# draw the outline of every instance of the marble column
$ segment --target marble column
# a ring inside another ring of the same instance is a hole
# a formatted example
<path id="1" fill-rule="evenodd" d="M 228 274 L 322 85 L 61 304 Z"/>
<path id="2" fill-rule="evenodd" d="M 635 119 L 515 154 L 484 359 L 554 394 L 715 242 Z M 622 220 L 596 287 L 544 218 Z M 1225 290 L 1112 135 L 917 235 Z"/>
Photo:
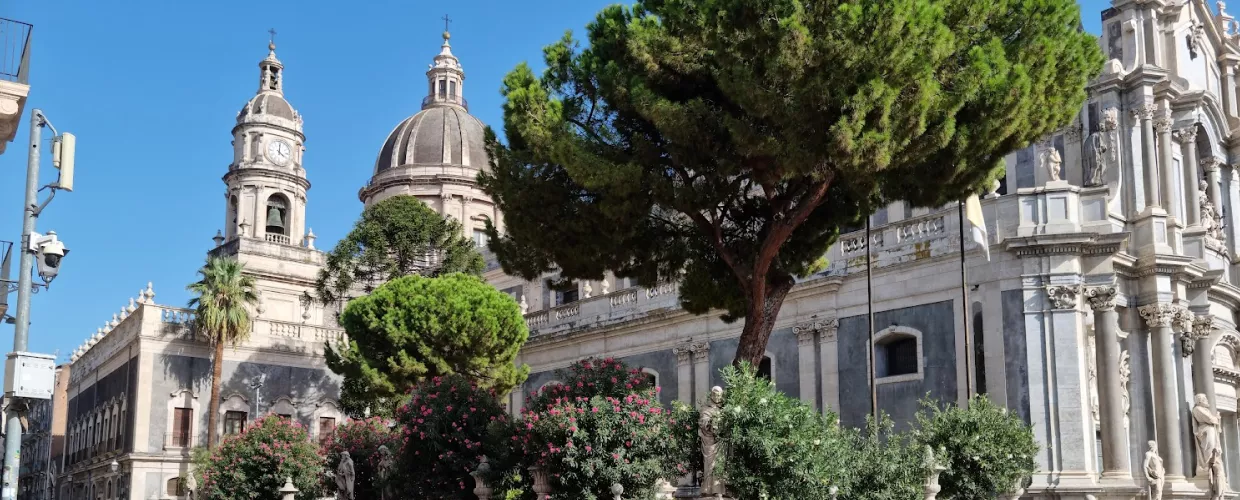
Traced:
<path id="1" fill-rule="evenodd" d="M 1155 149 L 1155 137 L 1153 125 L 1154 105 L 1149 103 L 1144 103 L 1131 110 L 1134 120 L 1139 118 L 1141 129 L 1141 142 L 1143 178 L 1145 189 L 1146 207 L 1161 207 L 1159 193 L 1159 183 L 1157 155 Z"/>
<path id="2" fill-rule="evenodd" d="M 695 404 L 701 404 L 704 400 L 710 389 L 710 360 L 709 358 L 710 348 L 708 341 L 691 346 L 693 361 L 695 389 L 694 398 Z"/>
<path id="3" fill-rule="evenodd" d="M 814 345 L 814 339 L 816 331 L 813 322 L 794 326 L 794 333 L 797 339 L 798 353 L 799 395 L 802 402 L 811 407 L 817 406 L 815 373 L 816 375 L 816 361 Z"/>
<path id="4" fill-rule="evenodd" d="M 1224 68 L 1224 74 L 1223 78 L 1224 90 L 1223 94 L 1226 113 L 1227 117 L 1237 116 L 1237 98 L 1235 72 L 1235 63 L 1230 61 L 1220 61 Z"/>
<path id="5" fill-rule="evenodd" d="M 1176 173 L 1173 167 L 1172 136 L 1171 127 L 1172 121 L 1168 111 L 1163 110 L 1154 122 L 1154 128 L 1158 135 L 1159 169 L 1161 180 L 1160 190 L 1162 205 L 1167 213 L 1182 222 L 1183 215 L 1177 215 L 1177 211 L 1180 206 L 1180 197 L 1175 184 L 1175 177 Z"/>
<path id="6" fill-rule="evenodd" d="M 1087 288 L 1085 294 L 1094 315 L 1099 402 L 1100 424 L 1102 436 L 1102 469 L 1104 477 L 1131 478 L 1129 452 L 1125 424 L 1126 410 L 1123 405 L 1124 383 L 1121 376 L 1121 348 L 1118 336 L 1119 328 L 1118 315 L 1115 310 L 1116 286 L 1109 285 Z"/>
<path id="7" fill-rule="evenodd" d="M 1200 162 L 1205 172 L 1208 181 L 1207 192 L 1209 200 L 1213 205 L 1216 211 L 1221 211 L 1223 206 L 1220 186 L 1221 182 L 1220 162 L 1216 157 L 1209 157 L 1201 158 Z"/>
<path id="8" fill-rule="evenodd" d="M 691 404 L 693 400 L 692 371 L 692 352 L 688 346 L 674 348 L 673 351 L 677 359 L 677 400 L 682 402 Z"/>
<path id="9" fill-rule="evenodd" d="M 1193 317 L 1190 313 L 1184 318 L 1185 322 L 1191 321 L 1192 328 L 1181 333 L 1181 337 L 1183 356 L 1192 358 L 1192 380 L 1194 388 L 1194 394 L 1206 394 L 1212 408 L 1216 408 L 1216 399 L 1210 336 L 1214 332 L 1213 316 L 1205 315 Z"/>
<path id="10" fill-rule="evenodd" d="M 838 341 L 837 343 L 838 323 L 838 318 L 830 318 L 818 322 L 819 338 L 819 352 L 820 360 L 819 365 L 822 381 L 823 411 L 834 411 L 838 413 L 840 407 L 839 390 Z"/>
<path id="11" fill-rule="evenodd" d="M 1184 167 L 1184 190 L 1182 194 L 1185 198 L 1186 220 L 1186 226 L 1198 225 L 1200 221 L 1200 206 L 1196 194 L 1199 176 L 1197 165 L 1196 125 L 1174 131 L 1174 138 L 1181 144 Z"/>
<path id="12" fill-rule="evenodd" d="M 1240 207 L 1240 164 L 1232 165 L 1229 171 L 1229 187 L 1227 195 L 1230 205 L 1234 209 L 1228 210 L 1227 219 L 1224 223 L 1232 229 L 1232 237 L 1228 247 L 1231 251 L 1231 255 L 1234 257 L 1240 256 L 1240 222 L 1240 210 L 1236 210 L 1235 207 Z M 1237 275 L 1233 273 L 1233 279 Z"/>
<path id="13" fill-rule="evenodd" d="M 1164 460 L 1164 465 L 1168 479 L 1175 478 L 1182 479 L 1184 475 L 1178 389 L 1178 380 L 1172 342 L 1176 340 L 1172 330 L 1172 323 L 1178 315 L 1179 308 L 1170 304 L 1159 303 L 1139 306 L 1138 311 L 1149 327 L 1153 373 L 1156 423 L 1155 424 L 1159 454 Z"/>

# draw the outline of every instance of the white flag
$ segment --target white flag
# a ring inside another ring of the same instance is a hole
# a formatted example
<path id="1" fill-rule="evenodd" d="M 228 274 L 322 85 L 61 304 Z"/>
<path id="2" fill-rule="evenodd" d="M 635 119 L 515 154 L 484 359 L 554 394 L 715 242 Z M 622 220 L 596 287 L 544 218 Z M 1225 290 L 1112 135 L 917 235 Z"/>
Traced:
<path id="1" fill-rule="evenodd" d="M 972 195 L 967 198 L 965 205 L 966 219 L 971 228 L 971 237 L 973 242 L 981 246 L 987 261 L 990 261 L 988 235 L 981 205 L 977 195 Z"/>

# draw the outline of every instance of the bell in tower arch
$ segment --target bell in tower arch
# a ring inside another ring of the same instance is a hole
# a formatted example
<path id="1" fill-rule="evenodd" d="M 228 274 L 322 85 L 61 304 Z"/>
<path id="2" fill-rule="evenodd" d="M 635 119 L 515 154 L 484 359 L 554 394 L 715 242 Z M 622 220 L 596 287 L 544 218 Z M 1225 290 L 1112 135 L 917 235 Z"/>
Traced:
<path id="1" fill-rule="evenodd" d="M 282 198 L 278 195 L 274 195 L 268 199 L 268 210 L 266 222 L 266 233 L 273 234 L 287 235 L 286 230 L 286 223 L 287 219 L 286 214 L 287 206 Z"/>

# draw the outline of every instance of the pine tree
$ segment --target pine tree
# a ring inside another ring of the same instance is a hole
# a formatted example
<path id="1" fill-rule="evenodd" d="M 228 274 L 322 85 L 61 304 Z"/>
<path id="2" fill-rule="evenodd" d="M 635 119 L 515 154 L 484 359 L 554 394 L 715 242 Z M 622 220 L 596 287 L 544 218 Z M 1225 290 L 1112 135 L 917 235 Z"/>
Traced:
<path id="1" fill-rule="evenodd" d="M 570 33 L 543 51 L 547 68 L 540 77 L 522 63 L 503 80 L 505 145 L 487 133 L 493 168 L 479 179 L 506 216 L 506 235 L 490 227 L 491 246 L 506 271 L 530 279 L 555 268 L 564 279 L 601 279 L 607 270 L 647 285 L 666 280 L 679 280 L 682 305 L 693 314 L 722 308 L 728 321 L 745 318 L 735 361 L 760 362 L 778 311 L 797 278 L 815 273 L 842 226 L 855 224 L 886 200 L 905 200 L 917 206 L 940 206 L 981 190 L 1002 172 L 1002 157 L 1069 123 L 1085 99 L 1085 84 L 1100 71 L 1103 59 L 1094 37 L 1079 30 L 1079 9 L 1074 0 L 640 0 L 634 7 L 607 6 L 588 27 L 589 47 L 582 48 Z"/>

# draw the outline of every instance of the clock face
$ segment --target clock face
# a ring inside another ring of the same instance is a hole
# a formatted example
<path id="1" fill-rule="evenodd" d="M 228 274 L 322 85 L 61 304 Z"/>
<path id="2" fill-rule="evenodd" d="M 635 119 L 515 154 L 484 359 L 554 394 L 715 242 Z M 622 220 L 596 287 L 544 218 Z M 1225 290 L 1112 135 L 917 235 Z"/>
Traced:
<path id="1" fill-rule="evenodd" d="M 278 165 L 283 166 L 289 163 L 291 159 L 291 147 L 285 142 L 281 140 L 275 140 L 268 143 L 266 154 L 269 160 Z"/>

